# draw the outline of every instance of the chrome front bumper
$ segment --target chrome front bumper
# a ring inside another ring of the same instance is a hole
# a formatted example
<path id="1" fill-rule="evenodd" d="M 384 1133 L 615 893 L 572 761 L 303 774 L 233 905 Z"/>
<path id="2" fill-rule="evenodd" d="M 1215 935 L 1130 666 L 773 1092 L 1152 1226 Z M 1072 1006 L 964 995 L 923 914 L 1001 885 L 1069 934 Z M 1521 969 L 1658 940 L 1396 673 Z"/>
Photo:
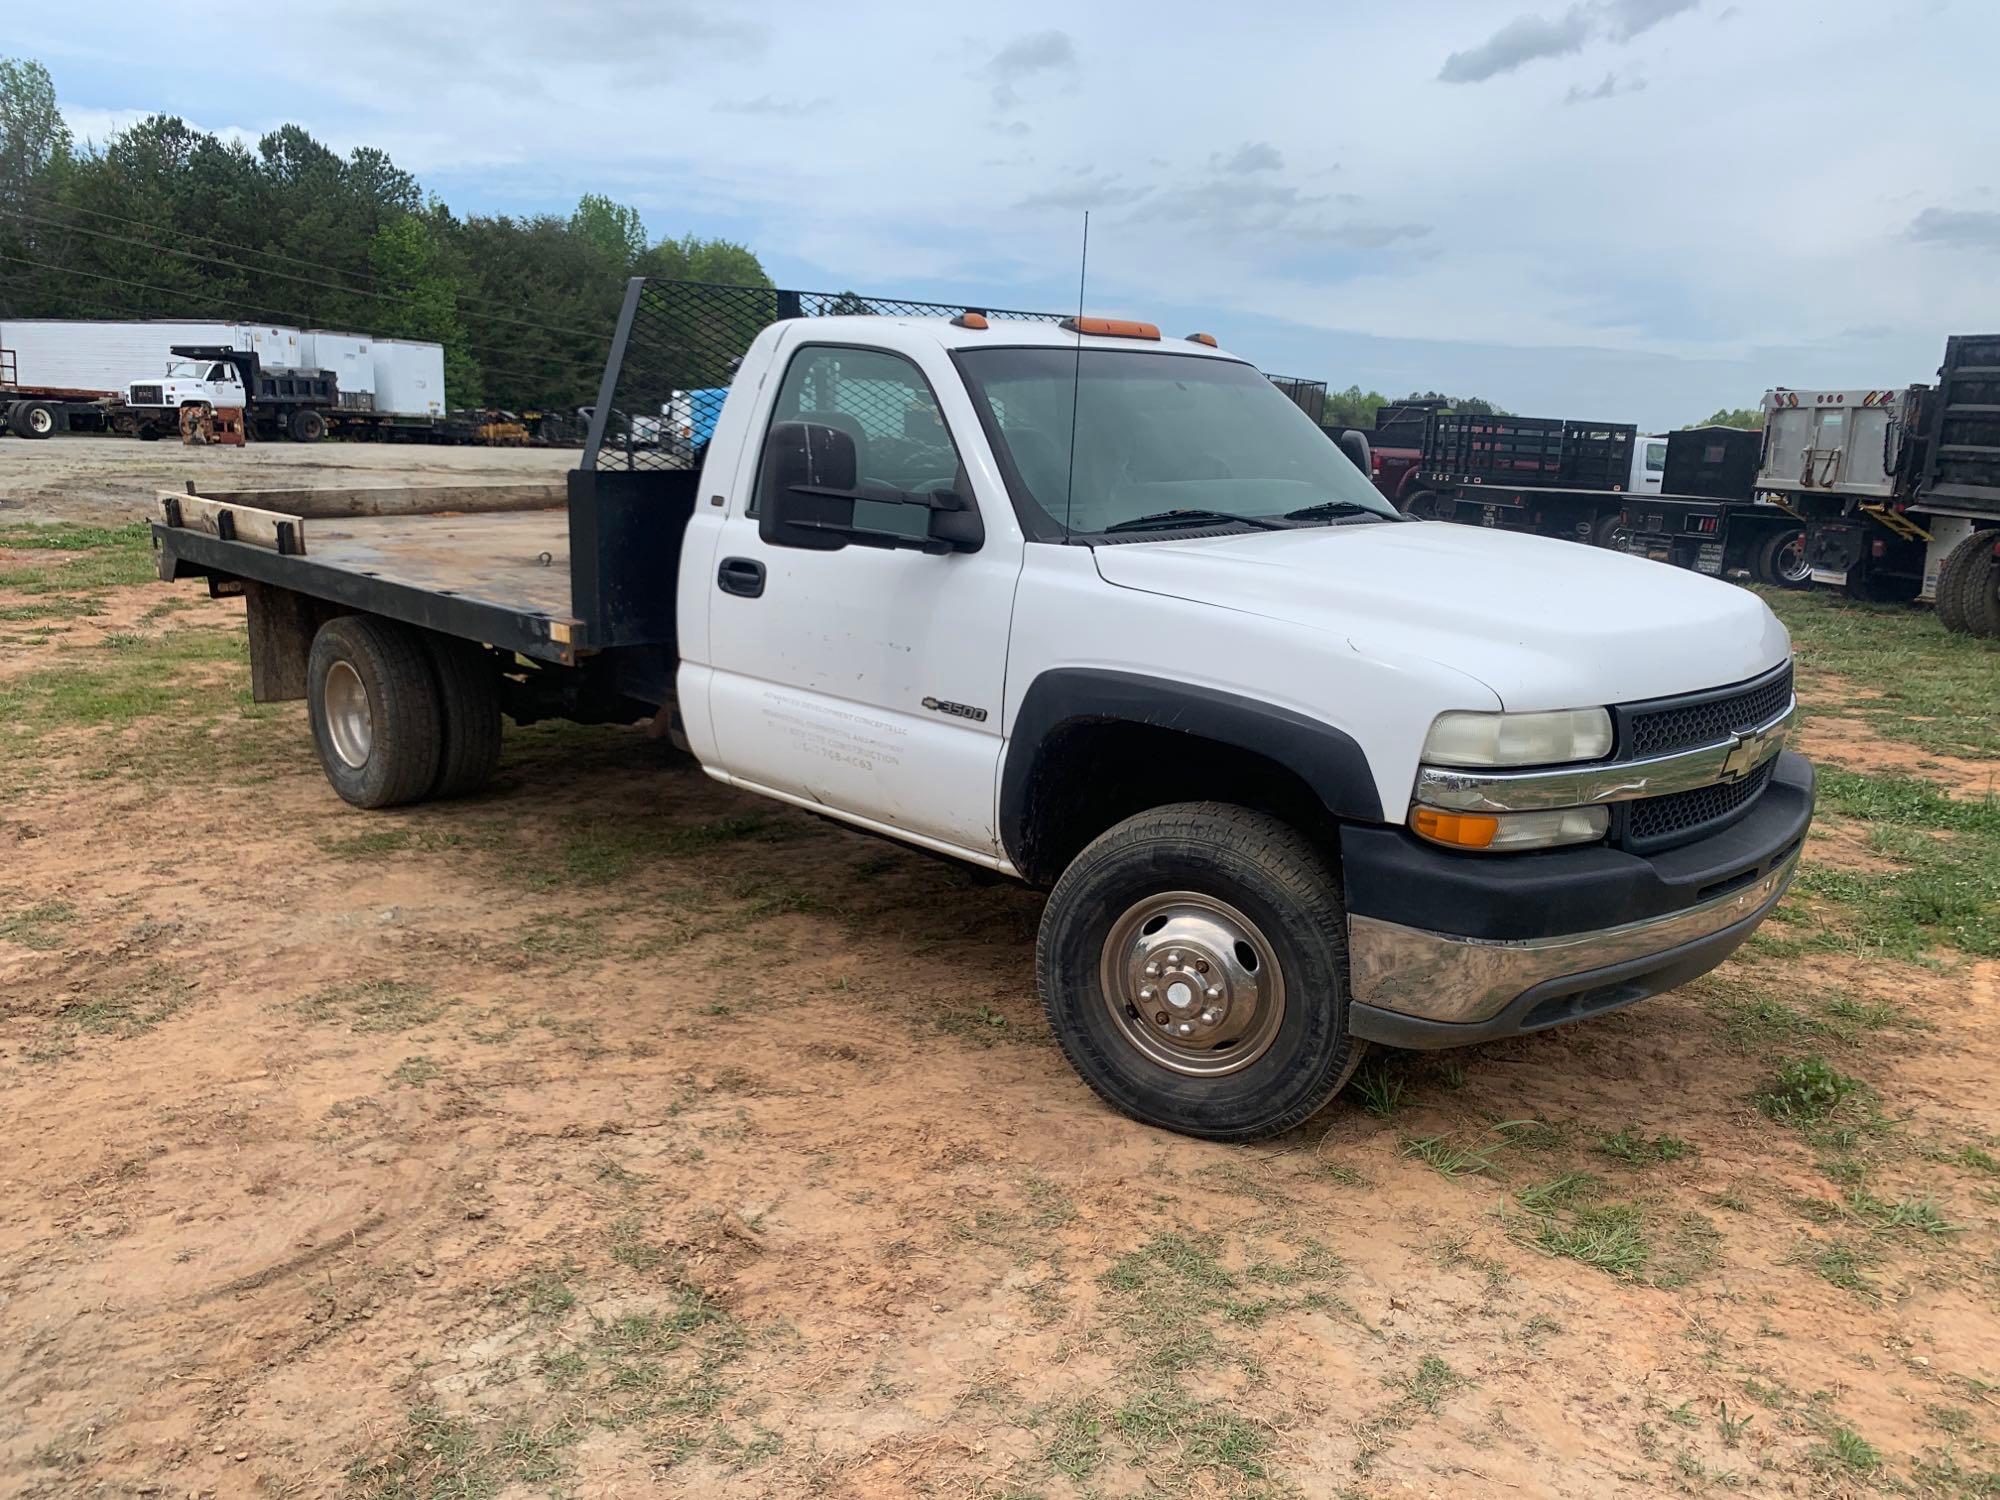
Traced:
<path id="1" fill-rule="evenodd" d="M 1598 930 L 1516 940 L 1479 939 L 1426 930 L 1365 916 L 1349 919 L 1350 986 L 1357 1034 L 1402 1045 L 1450 1045 L 1454 1040 L 1473 1041 L 1573 1018 L 1556 1006 L 1545 1023 L 1533 1019 L 1534 1001 L 1545 995 L 1553 1000 L 1578 990 L 1602 989 L 1604 1003 L 1572 1011 L 1574 1015 L 1609 1008 L 1680 983 L 1714 965 L 1747 936 L 1785 893 L 1799 861 L 1797 851 L 1752 882 L 1679 911 Z M 1492 1027 L 1512 1006 L 1523 1013 L 1496 1033 Z M 1454 1039 L 1450 1028 L 1464 1028 L 1467 1034 Z M 1386 1014 L 1412 1023 L 1401 1027 Z"/>

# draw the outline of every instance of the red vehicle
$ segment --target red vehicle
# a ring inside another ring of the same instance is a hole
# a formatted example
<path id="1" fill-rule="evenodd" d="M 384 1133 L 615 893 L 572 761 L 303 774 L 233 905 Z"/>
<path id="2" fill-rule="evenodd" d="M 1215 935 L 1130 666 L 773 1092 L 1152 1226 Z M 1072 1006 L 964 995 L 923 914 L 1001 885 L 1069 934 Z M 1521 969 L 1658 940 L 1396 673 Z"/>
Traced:
<path id="1" fill-rule="evenodd" d="M 1371 480 L 1382 495 L 1400 508 L 1422 487 L 1416 478 L 1423 457 L 1426 438 L 1433 416 L 1448 403 L 1434 399 L 1418 399 L 1376 407 L 1373 428 L 1362 432 L 1369 442 Z M 1329 435 L 1338 438 L 1340 429 L 1328 428 Z"/>

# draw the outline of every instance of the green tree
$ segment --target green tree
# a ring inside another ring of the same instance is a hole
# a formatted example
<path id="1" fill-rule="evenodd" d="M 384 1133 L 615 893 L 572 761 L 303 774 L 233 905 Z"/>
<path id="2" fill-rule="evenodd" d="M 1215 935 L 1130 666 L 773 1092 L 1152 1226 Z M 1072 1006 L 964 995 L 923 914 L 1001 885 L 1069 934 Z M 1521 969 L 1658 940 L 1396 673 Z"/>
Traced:
<path id="1" fill-rule="evenodd" d="M 45 67 L 37 61 L 0 58 L 0 203 L 21 203 L 40 177 L 68 158 L 72 147 L 71 135 L 60 113 L 52 80 Z"/>
<path id="2" fill-rule="evenodd" d="M 434 341 L 444 346 L 446 393 L 455 406 L 479 405 L 482 399 L 480 374 L 458 314 L 458 279 L 431 220 L 408 212 L 377 229 L 370 247 L 370 264 L 381 282 L 394 289 L 393 300 L 384 303 L 375 328 L 384 335 Z"/>
<path id="3" fill-rule="evenodd" d="M 647 243 L 643 224 L 637 210 L 599 194 L 587 193 L 582 195 L 570 220 L 570 231 L 598 249 L 622 269 L 638 259 L 646 251 Z"/>
<path id="4" fill-rule="evenodd" d="M 1442 402 L 1445 408 L 1455 413 L 1469 415 L 1510 415 L 1507 409 L 1482 398 L 1464 397 L 1453 397 L 1437 391 L 1413 392 L 1403 399 L 1413 402 L 1421 401 Z"/>
<path id="5" fill-rule="evenodd" d="M 1329 391 L 1324 399 L 1322 424 L 1329 427 L 1373 429 L 1376 407 L 1388 404 L 1387 398 L 1377 391 L 1365 391 L 1357 385 L 1351 385 L 1343 391 Z"/>
<path id="6" fill-rule="evenodd" d="M 1724 426 L 1750 430 L 1760 430 L 1763 426 L 1763 414 L 1761 409 L 1735 408 L 1719 408 L 1714 414 L 1700 422 L 1689 424 L 1689 427 L 1714 426 Z"/>

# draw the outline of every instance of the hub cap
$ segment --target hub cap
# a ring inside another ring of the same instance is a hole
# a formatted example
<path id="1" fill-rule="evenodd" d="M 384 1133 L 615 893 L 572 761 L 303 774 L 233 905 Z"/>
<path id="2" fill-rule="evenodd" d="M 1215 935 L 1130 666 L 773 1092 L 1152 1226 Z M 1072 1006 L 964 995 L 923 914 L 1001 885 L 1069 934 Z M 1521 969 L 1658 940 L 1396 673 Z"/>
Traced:
<path id="1" fill-rule="evenodd" d="M 31 408 L 27 414 L 27 424 L 32 432 L 38 435 L 45 435 L 53 431 L 54 423 L 52 415 L 44 409 Z"/>
<path id="2" fill-rule="evenodd" d="M 347 661 L 335 661 L 328 670 L 324 686 L 323 703 L 330 738 L 336 753 L 346 765 L 358 769 L 367 764 L 372 746 L 372 714 L 365 686 L 355 668 Z"/>
<path id="3" fill-rule="evenodd" d="M 1804 533 L 1798 533 L 1778 549 L 1775 559 L 1777 573 L 1781 579 L 1790 582 L 1797 582 L 1809 577 L 1811 570 L 1806 557 Z"/>
<path id="4" fill-rule="evenodd" d="M 1122 1036 L 1148 1059 L 1177 1073 L 1209 1077 L 1232 1073 L 1251 1065 L 1269 1049 L 1283 1019 L 1285 1000 L 1283 978 L 1272 947 L 1257 926 L 1233 906 L 1209 895 L 1177 891 L 1151 896 L 1131 906 L 1113 925 L 1102 949 L 1100 980 L 1104 1000 Z"/>

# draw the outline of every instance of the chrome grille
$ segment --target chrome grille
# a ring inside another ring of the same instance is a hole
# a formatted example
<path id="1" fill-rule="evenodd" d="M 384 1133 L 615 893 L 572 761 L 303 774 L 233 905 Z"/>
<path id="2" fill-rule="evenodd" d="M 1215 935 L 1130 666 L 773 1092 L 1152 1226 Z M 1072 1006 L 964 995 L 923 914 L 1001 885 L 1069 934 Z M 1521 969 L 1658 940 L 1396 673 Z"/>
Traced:
<path id="1" fill-rule="evenodd" d="M 162 388 L 158 385 L 136 385 L 131 388 L 131 398 L 132 404 L 141 406 L 158 405 L 162 403 Z"/>
<path id="2" fill-rule="evenodd" d="M 1701 693 L 1620 706 L 1617 711 L 1621 758 L 1638 759 L 1716 743 L 1777 718 L 1793 700 L 1793 667 L 1789 661 L 1780 668 L 1750 682 Z"/>

